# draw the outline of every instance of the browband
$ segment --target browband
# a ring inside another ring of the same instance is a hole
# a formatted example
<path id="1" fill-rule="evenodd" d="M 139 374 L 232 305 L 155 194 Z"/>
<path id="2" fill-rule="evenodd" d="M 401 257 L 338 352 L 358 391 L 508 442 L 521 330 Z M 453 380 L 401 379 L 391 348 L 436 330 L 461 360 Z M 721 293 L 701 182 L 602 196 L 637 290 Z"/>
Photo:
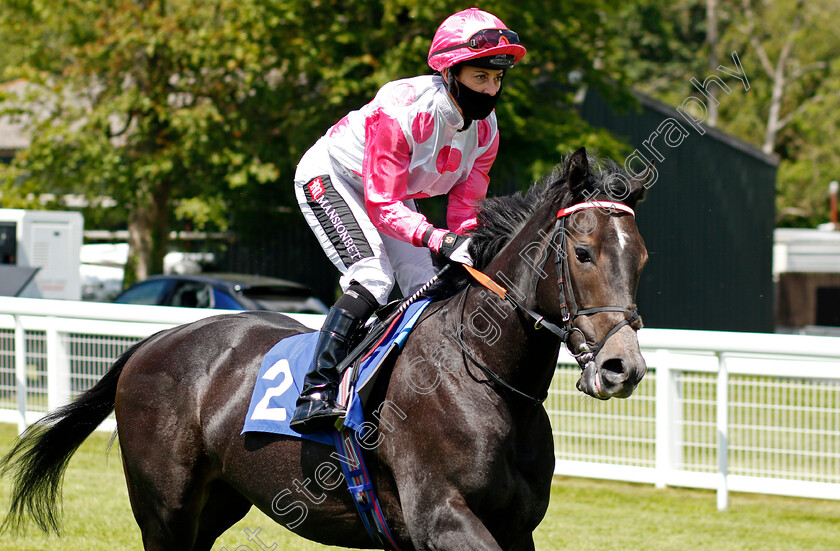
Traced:
<path id="1" fill-rule="evenodd" d="M 633 209 L 626 205 L 621 203 L 608 201 L 589 201 L 575 204 L 559 210 L 556 217 L 559 219 L 565 217 L 581 210 L 594 209 L 599 209 L 613 211 L 620 211 L 635 216 L 635 213 Z"/>

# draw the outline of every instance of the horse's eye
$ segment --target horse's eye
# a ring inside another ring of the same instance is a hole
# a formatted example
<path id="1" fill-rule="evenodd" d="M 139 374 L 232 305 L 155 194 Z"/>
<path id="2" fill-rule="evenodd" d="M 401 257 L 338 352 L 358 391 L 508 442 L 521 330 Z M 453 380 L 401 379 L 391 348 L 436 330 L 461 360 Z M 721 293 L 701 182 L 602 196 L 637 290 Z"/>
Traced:
<path id="1" fill-rule="evenodd" d="M 575 247 L 575 253 L 576 257 L 579 262 L 583 263 L 593 261 L 588 251 L 581 247 Z"/>

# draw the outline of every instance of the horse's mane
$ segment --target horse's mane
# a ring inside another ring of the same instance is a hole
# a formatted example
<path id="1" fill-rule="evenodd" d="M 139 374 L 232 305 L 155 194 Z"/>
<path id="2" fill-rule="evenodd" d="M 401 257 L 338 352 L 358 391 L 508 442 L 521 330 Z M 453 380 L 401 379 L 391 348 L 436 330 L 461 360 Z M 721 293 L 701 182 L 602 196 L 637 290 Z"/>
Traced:
<path id="1" fill-rule="evenodd" d="M 476 206 L 478 225 L 471 233 L 470 253 L 476 269 L 483 270 L 524 226 L 541 206 L 554 203 L 560 208 L 568 206 L 573 196 L 567 185 L 563 185 L 565 180 L 564 171 L 569 155 L 524 192 L 519 191 L 509 195 L 483 199 Z M 588 154 L 587 158 L 590 168 L 586 188 L 590 190 L 591 199 L 607 199 L 621 193 L 609 187 L 616 184 L 620 181 L 609 176 L 619 173 L 626 177 L 624 170 L 613 160 Z M 436 301 L 453 295 L 470 283 L 471 279 L 463 269 L 454 270 L 450 269 L 427 294 Z"/>

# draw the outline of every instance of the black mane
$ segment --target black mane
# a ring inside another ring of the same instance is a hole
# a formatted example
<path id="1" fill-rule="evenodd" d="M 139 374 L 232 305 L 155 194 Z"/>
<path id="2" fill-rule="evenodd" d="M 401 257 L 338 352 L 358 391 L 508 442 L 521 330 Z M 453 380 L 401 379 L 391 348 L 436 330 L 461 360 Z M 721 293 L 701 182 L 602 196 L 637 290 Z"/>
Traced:
<path id="1" fill-rule="evenodd" d="M 523 193 L 517 192 L 511 195 L 487 198 L 477 204 L 478 225 L 471 233 L 470 253 L 476 269 L 483 270 L 520 230 L 542 205 L 553 204 L 562 209 L 572 203 L 572 193 L 565 181 L 564 170 L 571 154 Z M 606 200 L 628 193 L 625 189 L 613 189 L 621 180 L 609 177 L 614 174 L 620 174 L 633 185 L 630 196 L 625 202 L 632 207 L 640 200 L 641 183 L 634 182 L 615 161 L 588 154 L 587 158 L 590 168 L 586 186 L 588 199 L 599 199 Z M 435 300 L 450 297 L 473 281 L 463 269 L 450 269 L 427 294 Z"/>

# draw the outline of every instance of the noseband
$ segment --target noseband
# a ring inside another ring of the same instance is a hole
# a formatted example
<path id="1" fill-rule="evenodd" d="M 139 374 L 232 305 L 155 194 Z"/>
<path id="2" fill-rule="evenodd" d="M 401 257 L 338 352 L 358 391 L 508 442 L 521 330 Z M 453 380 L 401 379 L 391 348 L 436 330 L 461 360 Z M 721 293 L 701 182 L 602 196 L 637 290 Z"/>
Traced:
<path id="1" fill-rule="evenodd" d="M 556 247 L 555 262 L 559 292 L 562 327 L 558 334 L 582 368 L 593 361 L 609 339 L 623 327 L 637 322 L 641 318 L 636 310 L 618 306 L 602 306 L 579 309 L 572 284 L 568 258 L 565 222 L 570 215 L 583 210 L 599 209 L 607 214 L 622 212 L 635 216 L 633 209 L 621 203 L 604 201 L 591 201 L 577 204 L 558 210 L 551 240 L 553 244 L 560 237 L 559 247 Z M 592 350 L 587 342 L 586 336 L 581 329 L 575 326 L 575 319 L 580 316 L 587 316 L 604 312 L 619 312 L 625 314 L 625 319 L 614 326 Z M 573 351 L 572 336 L 576 332 L 580 334 L 582 339 L 577 352 Z M 545 327 L 551 329 L 543 323 Z"/>

